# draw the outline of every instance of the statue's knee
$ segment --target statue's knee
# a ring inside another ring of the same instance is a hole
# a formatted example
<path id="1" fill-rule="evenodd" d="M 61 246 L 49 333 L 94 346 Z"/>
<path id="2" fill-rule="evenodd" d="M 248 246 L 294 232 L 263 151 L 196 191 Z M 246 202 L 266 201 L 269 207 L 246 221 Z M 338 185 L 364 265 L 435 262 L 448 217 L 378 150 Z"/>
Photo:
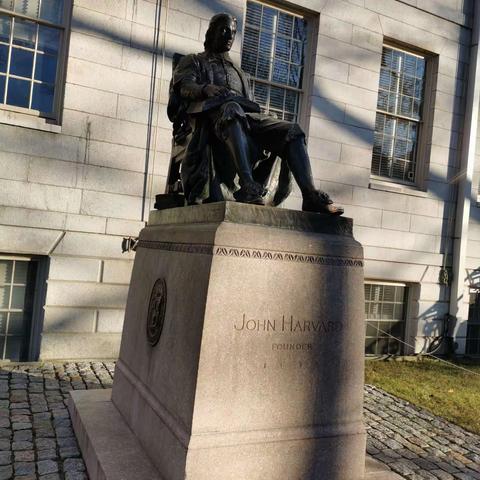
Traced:
<path id="1" fill-rule="evenodd" d="M 222 105 L 221 110 L 222 117 L 235 119 L 237 117 L 243 117 L 246 115 L 245 114 L 242 107 L 241 107 L 239 103 L 232 101 L 228 101 Z"/>
<path id="2" fill-rule="evenodd" d="M 286 137 L 286 143 L 299 142 L 304 142 L 305 140 L 305 134 L 303 130 L 298 123 L 292 123 L 289 128 Z"/>
<path id="3" fill-rule="evenodd" d="M 229 136 L 231 131 L 239 128 L 243 128 L 247 127 L 247 119 L 245 113 L 240 105 L 236 102 L 230 101 L 222 105 L 221 110 L 221 114 L 216 123 L 215 128 L 218 137 L 225 140 Z"/>

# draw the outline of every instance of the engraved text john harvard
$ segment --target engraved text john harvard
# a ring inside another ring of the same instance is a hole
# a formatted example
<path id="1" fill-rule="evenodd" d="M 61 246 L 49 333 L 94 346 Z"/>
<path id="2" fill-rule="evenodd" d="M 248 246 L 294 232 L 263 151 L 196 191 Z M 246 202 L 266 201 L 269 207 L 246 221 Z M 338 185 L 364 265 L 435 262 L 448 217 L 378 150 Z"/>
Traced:
<path id="1" fill-rule="evenodd" d="M 287 316 L 283 315 L 280 319 L 261 319 L 247 318 L 246 314 L 243 313 L 242 320 L 234 323 L 234 329 L 238 331 L 251 332 L 263 332 L 294 333 L 312 332 L 327 333 L 335 333 L 343 330 L 343 324 L 338 321 L 306 320 L 296 320 L 293 315 Z"/>

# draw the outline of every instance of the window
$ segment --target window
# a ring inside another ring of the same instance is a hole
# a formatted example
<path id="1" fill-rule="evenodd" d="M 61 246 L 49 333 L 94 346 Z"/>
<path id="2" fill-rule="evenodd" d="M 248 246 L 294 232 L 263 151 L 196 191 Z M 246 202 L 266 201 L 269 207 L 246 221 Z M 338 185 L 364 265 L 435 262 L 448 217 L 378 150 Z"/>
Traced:
<path id="1" fill-rule="evenodd" d="M 419 133 L 421 128 L 425 78 L 425 57 L 390 46 L 384 46 L 382 55 L 373 152 L 372 167 L 372 175 L 393 180 L 400 183 L 411 184 L 415 183 L 417 172 L 417 152 Z"/>
<path id="2" fill-rule="evenodd" d="M 263 111 L 279 118 L 291 121 L 297 121 L 304 69 L 304 54 L 307 30 L 305 19 L 298 15 L 266 5 L 248 0 L 247 5 L 245 27 L 242 52 L 242 69 L 252 76 L 252 86 L 256 102 L 262 107 Z"/>
<path id="3" fill-rule="evenodd" d="M 480 355 L 480 290 L 476 289 L 470 291 L 469 314 L 467 326 L 466 350 L 466 354 L 473 355 Z"/>
<path id="4" fill-rule="evenodd" d="M 403 345 L 399 340 L 404 340 L 406 306 L 408 291 L 408 287 L 403 284 L 391 284 L 365 283 L 365 290 L 366 339 L 365 346 L 365 355 L 401 355 L 403 352 Z"/>
<path id="5" fill-rule="evenodd" d="M 62 60 L 65 41 L 66 9 L 64 0 L 0 0 L 0 104 L 38 112 L 42 116 L 53 118 L 57 116 L 59 98 L 61 93 L 60 79 L 62 67 Z"/>
<path id="6" fill-rule="evenodd" d="M 29 354 L 32 326 L 33 296 L 37 267 L 37 263 L 26 260 L 18 260 L 0 259 L 0 359 L 8 359 L 14 361 L 24 361 L 29 359 Z"/>

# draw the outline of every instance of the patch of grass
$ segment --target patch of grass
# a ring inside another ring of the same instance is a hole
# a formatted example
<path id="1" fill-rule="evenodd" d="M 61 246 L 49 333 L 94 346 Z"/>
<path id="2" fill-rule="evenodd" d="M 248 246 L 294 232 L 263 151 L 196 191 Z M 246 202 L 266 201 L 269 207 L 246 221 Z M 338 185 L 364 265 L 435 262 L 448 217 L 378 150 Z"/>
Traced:
<path id="1" fill-rule="evenodd" d="M 475 372 L 479 375 L 474 375 L 441 362 L 429 359 L 423 359 L 418 361 L 366 361 L 365 372 L 365 381 L 425 409 L 458 425 L 472 432 L 480 434 L 480 364 L 457 364 Z"/>

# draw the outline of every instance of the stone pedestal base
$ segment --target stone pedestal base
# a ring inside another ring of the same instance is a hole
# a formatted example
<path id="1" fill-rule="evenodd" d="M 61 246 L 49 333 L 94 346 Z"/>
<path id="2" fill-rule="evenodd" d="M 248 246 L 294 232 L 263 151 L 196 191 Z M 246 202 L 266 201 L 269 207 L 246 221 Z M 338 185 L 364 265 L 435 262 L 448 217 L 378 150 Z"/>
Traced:
<path id="1" fill-rule="evenodd" d="M 291 480 L 363 480 L 365 453 L 365 433 L 362 419 L 364 326 L 363 259 L 361 246 L 353 239 L 350 219 L 226 202 L 222 203 L 152 212 L 148 227 L 141 232 L 130 287 L 120 355 L 115 374 L 112 401 L 124 421 L 136 436 L 162 479 L 169 480 Z"/>
<path id="2" fill-rule="evenodd" d="M 116 408 L 111 401 L 111 390 L 96 390 L 92 391 L 72 391 L 69 403 L 69 409 L 76 434 L 89 471 L 90 479 L 101 480 L 164 480 L 146 455 L 139 441 L 131 431 Z M 365 480 L 404 480 L 400 476 L 391 471 L 384 465 L 367 456 L 365 471 Z"/>

